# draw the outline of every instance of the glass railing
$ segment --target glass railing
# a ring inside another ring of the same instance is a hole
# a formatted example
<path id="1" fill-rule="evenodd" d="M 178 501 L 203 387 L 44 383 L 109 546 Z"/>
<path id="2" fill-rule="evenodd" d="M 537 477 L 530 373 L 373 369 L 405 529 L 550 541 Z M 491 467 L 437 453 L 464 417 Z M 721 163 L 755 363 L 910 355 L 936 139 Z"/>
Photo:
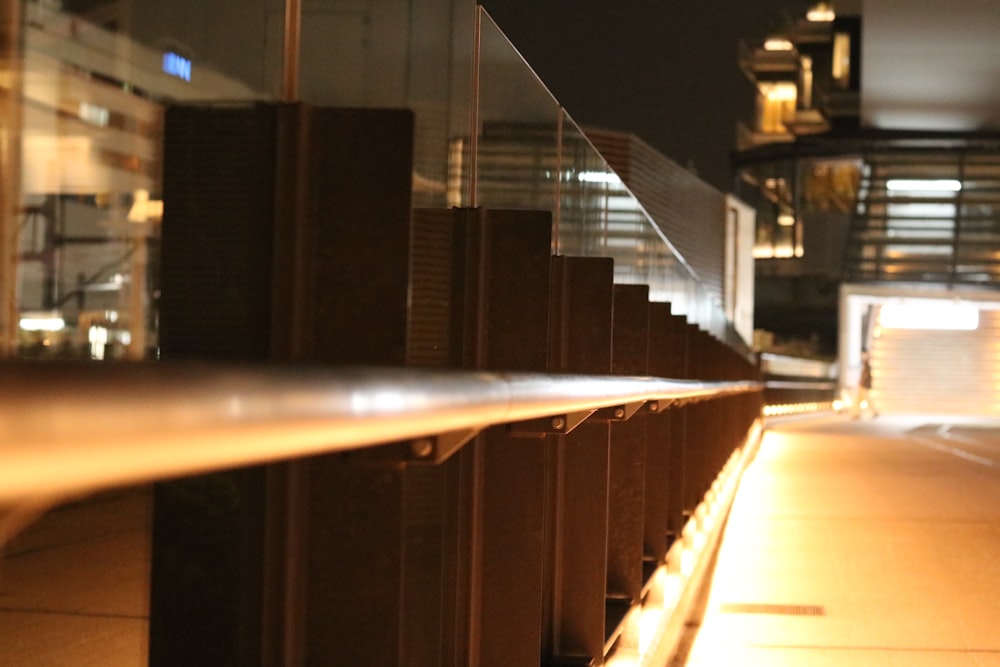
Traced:
<path id="1" fill-rule="evenodd" d="M 3 252 L 17 260 L 4 266 L 2 327 L 6 351 L 35 357 L 142 358 L 155 349 L 164 106 L 174 102 L 227 102 L 274 101 L 282 98 L 284 2 L 260 0 L 235 8 L 166 9 L 155 3 L 86 3 L 87 11 L 71 12 L 68 4 L 46 0 L 23 0 L 5 19 L 22 39 L 4 42 L 8 64 L 0 81 L 4 93 L 4 190 L 20 206 L 8 207 L 2 228 L 18 245 Z M 618 282 L 649 284 L 653 300 L 671 302 L 674 310 L 718 336 L 731 339 L 717 298 L 710 295 L 637 199 L 529 67 L 484 10 L 465 0 L 429 0 L 418 13 L 404 2 L 371 3 L 346 14 L 323 2 L 302 3 L 299 99 L 314 105 L 413 109 L 415 120 L 413 203 L 415 207 L 477 206 L 550 210 L 554 220 L 553 251 L 564 254 L 614 257 Z"/>
<path id="2" fill-rule="evenodd" d="M 473 164 L 477 206 L 500 208 L 527 208 L 553 211 L 554 229 L 553 249 L 560 254 L 614 258 L 616 282 L 649 285 L 651 300 L 671 303 L 673 313 L 682 315 L 718 337 L 738 345 L 740 340 L 732 331 L 719 303 L 711 296 L 623 180 L 594 147 L 585 134 L 553 96 L 484 9 L 480 8 L 478 136 Z"/>

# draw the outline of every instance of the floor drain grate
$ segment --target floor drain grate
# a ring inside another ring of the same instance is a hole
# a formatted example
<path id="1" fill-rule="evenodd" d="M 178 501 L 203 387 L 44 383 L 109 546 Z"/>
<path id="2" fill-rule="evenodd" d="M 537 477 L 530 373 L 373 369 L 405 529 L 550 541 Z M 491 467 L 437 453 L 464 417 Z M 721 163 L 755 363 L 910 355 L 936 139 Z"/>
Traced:
<path id="1" fill-rule="evenodd" d="M 720 611 L 724 613 L 741 614 L 763 614 L 809 616 L 820 616 L 825 615 L 825 610 L 822 606 L 814 605 L 777 604 L 757 603 L 725 603 L 720 606 Z"/>

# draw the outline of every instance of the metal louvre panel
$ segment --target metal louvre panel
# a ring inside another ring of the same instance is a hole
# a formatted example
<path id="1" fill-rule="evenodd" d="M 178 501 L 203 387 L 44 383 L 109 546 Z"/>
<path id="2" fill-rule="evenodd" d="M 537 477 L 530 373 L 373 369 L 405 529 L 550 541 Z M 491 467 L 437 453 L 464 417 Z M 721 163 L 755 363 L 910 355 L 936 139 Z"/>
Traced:
<path id="1" fill-rule="evenodd" d="M 166 202 L 162 238 L 163 257 L 160 342 L 165 359 L 199 358 L 261 360 L 268 354 L 270 337 L 274 202 L 276 189 L 275 146 L 278 120 L 274 109 L 261 106 L 225 108 L 175 106 L 167 109 L 163 191 Z"/>
<path id="2" fill-rule="evenodd" d="M 973 331 L 883 330 L 873 348 L 872 362 L 873 382 L 872 394 L 880 412 L 891 413 L 967 414 L 1000 415 L 1000 313 L 993 311 L 981 311 L 979 328 Z"/>
<path id="3" fill-rule="evenodd" d="M 438 210 L 418 209 L 414 211 L 411 240 L 413 250 L 410 260 L 410 311 L 407 350 L 407 364 L 414 367 L 435 368 L 446 367 L 451 359 L 452 275 L 451 259 L 453 250 L 454 225 L 452 212 L 444 209 Z"/>

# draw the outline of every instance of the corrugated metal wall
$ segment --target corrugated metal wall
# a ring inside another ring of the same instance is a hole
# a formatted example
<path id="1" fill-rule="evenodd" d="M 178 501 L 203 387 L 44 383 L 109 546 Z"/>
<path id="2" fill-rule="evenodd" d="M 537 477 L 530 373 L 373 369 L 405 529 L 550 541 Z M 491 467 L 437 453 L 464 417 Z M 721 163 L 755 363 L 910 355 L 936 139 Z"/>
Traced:
<path id="1" fill-rule="evenodd" d="M 872 346 L 873 397 L 881 413 L 965 414 L 1000 415 L 1000 311 L 981 311 L 979 329 L 972 331 L 946 331 L 883 329 Z"/>

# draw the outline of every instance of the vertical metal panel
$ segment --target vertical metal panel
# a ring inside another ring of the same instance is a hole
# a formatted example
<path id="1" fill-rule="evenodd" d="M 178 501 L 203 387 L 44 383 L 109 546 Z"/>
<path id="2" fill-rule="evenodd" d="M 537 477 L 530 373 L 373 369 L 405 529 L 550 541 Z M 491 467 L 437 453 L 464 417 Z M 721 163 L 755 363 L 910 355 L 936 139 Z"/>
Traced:
<path id="1" fill-rule="evenodd" d="M 609 425 L 605 420 L 585 422 L 566 435 L 550 437 L 550 445 L 555 447 L 555 466 L 550 470 L 553 494 L 554 543 L 552 583 L 552 657 L 585 657 L 592 660 L 601 660 L 606 637 L 605 602 L 607 568 L 609 440 Z M 552 261 L 551 371 L 604 375 L 611 371 L 612 346 L 613 260 L 606 258 L 555 257 Z"/>
<path id="2" fill-rule="evenodd" d="M 453 255 L 455 251 L 455 215 L 453 211 L 442 209 L 418 209 L 413 212 L 412 249 L 410 287 L 410 312 L 407 347 L 408 366 L 441 368 L 449 366 L 453 361 L 452 346 L 453 314 L 457 308 L 453 302 L 455 282 Z"/>
<path id="3" fill-rule="evenodd" d="M 420 475 L 427 484 L 411 485 L 406 504 L 426 505 L 429 499 L 442 498 L 440 521 L 425 521 L 425 528 L 410 527 L 404 535 L 407 557 L 404 564 L 402 664 L 450 665 L 469 664 L 470 584 L 472 525 L 471 515 L 474 442 L 434 468 L 407 470 L 408 482 Z M 466 266 L 476 263 L 478 255 L 468 256 L 467 240 L 472 227 L 479 228 L 479 217 L 464 209 L 439 210 L 421 209 L 414 211 L 410 268 L 410 308 L 407 349 L 408 366 L 451 368 L 470 367 L 465 358 L 476 351 L 464 349 L 463 332 L 467 325 L 466 302 L 466 292 L 476 292 L 476 280 L 467 281 Z M 408 516 L 414 516 L 413 508 L 407 507 Z M 423 487 L 425 494 L 413 493 Z"/>
<path id="4" fill-rule="evenodd" d="M 167 111 L 164 168 L 165 222 L 162 243 L 161 347 L 163 359 L 267 359 L 270 350 L 271 288 L 273 261 L 273 200 L 276 190 L 274 159 L 277 117 L 270 108 L 204 109 L 175 107 Z M 234 665 L 260 663 L 264 583 L 267 471 L 262 467 L 160 483 L 154 487 L 153 547 L 151 589 L 150 665 L 200 664 Z"/>
<path id="5" fill-rule="evenodd" d="M 643 513 L 645 482 L 646 419 L 639 415 L 627 421 L 611 423 L 608 557 L 607 592 L 610 600 L 618 600 L 626 604 L 609 604 L 609 614 L 613 614 L 612 607 L 624 613 L 621 608 L 639 599 L 643 581 L 642 564 L 643 526 Z M 612 373 L 618 375 L 648 375 L 649 315 L 648 287 L 643 285 L 616 285 L 614 291 Z"/>
<path id="6" fill-rule="evenodd" d="M 687 427 L 683 465 L 684 483 L 682 512 L 685 516 L 694 510 L 703 495 L 702 487 L 705 473 L 706 459 L 705 451 L 710 440 L 709 428 L 711 423 L 705 410 L 706 401 L 685 406 Z M 704 378 L 707 368 L 703 333 L 695 324 L 687 324 L 685 328 L 689 353 L 689 371 L 693 377 Z"/>
<path id="7" fill-rule="evenodd" d="M 298 254 L 304 264 L 303 293 L 308 320 L 292 335 L 301 338 L 304 360 L 321 363 L 402 365 L 406 362 L 411 215 L 410 190 L 412 175 L 413 113 L 326 108 L 314 110 L 308 132 L 310 152 L 305 168 L 308 178 L 303 214 L 306 228 Z M 335 656 L 352 664 L 389 664 L 401 654 L 408 615 L 404 603 L 414 601 L 413 586 L 425 573 L 430 579 L 440 564 L 413 545 L 440 539 L 442 517 L 414 522 L 408 509 L 428 486 L 411 484 L 412 472 L 376 459 L 372 456 L 336 456 L 309 461 L 305 543 L 308 547 L 303 615 L 305 619 L 303 659 L 307 665 Z M 360 627 L 382 622 L 380 629 L 358 633 L 358 618 L 365 618 Z M 431 616 L 424 623 L 438 624 L 438 616 Z M 432 585 L 425 594 L 436 595 Z"/>
<path id="8" fill-rule="evenodd" d="M 168 112 L 165 148 L 165 218 L 161 349 L 166 360 L 185 358 L 403 364 L 406 344 L 412 133 L 412 113 L 259 105 L 245 108 L 177 108 Z M 150 664 L 311 664 L 334 655 L 353 664 L 392 664 L 399 659 L 407 616 L 403 605 L 441 563 L 425 546 L 440 538 L 441 522 L 416 521 L 403 511 L 431 486 L 415 484 L 400 467 L 362 457 L 336 456 L 160 484 L 155 497 Z M 371 619 L 364 634 L 357 633 L 359 616 Z M 441 589 L 430 586 L 420 609 Z"/>
<path id="9" fill-rule="evenodd" d="M 312 222 L 307 251 L 314 267 L 306 293 L 311 297 L 312 327 L 306 331 L 310 361 L 351 364 L 404 364 L 407 326 L 413 135 L 412 111 L 318 109 L 310 133 L 313 151 L 309 166 L 310 182 L 306 219 Z"/>
<path id="10" fill-rule="evenodd" d="M 644 557 L 649 562 L 657 564 L 665 558 L 668 546 L 667 534 L 670 496 L 670 470 L 672 441 L 671 436 L 671 417 L 670 410 L 646 417 L 647 439 L 645 481 L 644 532 Z M 669 378 L 672 365 L 670 318 L 670 305 L 663 303 L 651 303 L 649 313 L 649 374 Z"/>
<path id="11" fill-rule="evenodd" d="M 491 428 L 474 445 L 473 536 L 470 647 L 470 665 L 538 665 L 541 648 L 543 529 L 545 449 L 537 439 L 513 438 L 504 428 Z M 476 312 L 477 355 L 482 367 L 494 370 L 542 371 L 547 369 L 551 222 L 549 213 L 521 211 L 484 211 L 480 234 Z"/>
<path id="12" fill-rule="evenodd" d="M 354 464 L 340 457 L 323 457 L 310 462 L 309 528 L 308 534 L 305 643 L 304 664 L 322 664 L 333 657 L 347 664 L 400 664 L 402 581 L 403 470 L 375 462 L 366 467 L 362 460 Z"/>
<path id="13" fill-rule="evenodd" d="M 679 537 L 686 521 L 684 493 L 689 483 L 686 477 L 686 454 L 691 442 L 688 430 L 688 423 L 692 405 L 672 408 L 669 414 L 670 422 L 670 437 L 673 444 L 670 451 L 669 466 L 670 473 L 668 522 L 667 527 L 669 545 Z M 686 316 L 671 315 L 669 322 L 670 376 L 681 379 L 696 379 L 691 370 L 690 349 Z"/>
<path id="14" fill-rule="evenodd" d="M 271 107 L 220 109 L 170 107 L 165 114 L 164 175 L 165 217 L 162 234 L 162 257 L 160 337 L 161 355 L 164 360 L 191 358 L 261 360 L 269 354 L 272 267 L 273 209 L 278 175 L 274 169 L 277 116 Z M 287 174 L 292 181 L 298 174 Z"/>

